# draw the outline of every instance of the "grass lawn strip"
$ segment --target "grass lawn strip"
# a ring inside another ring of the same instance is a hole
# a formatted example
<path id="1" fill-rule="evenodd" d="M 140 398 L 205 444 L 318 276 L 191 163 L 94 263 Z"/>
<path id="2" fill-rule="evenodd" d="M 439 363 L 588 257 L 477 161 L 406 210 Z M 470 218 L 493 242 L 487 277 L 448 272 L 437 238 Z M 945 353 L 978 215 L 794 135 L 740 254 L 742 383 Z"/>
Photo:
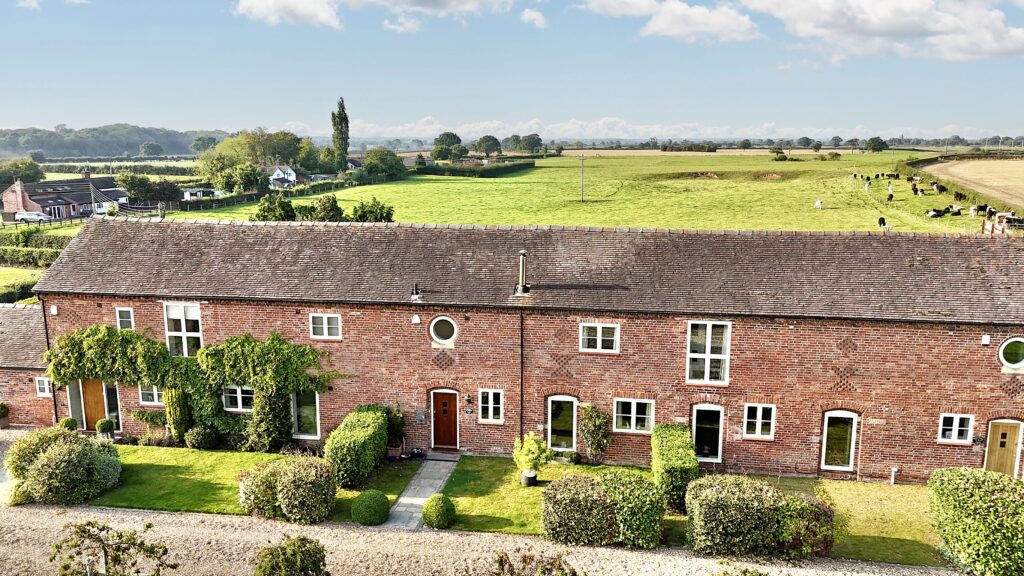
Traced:
<path id="1" fill-rule="evenodd" d="M 43 270 L 36 268 L 4 267 L 0 267 L 0 286 L 4 286 L 13 284 L 32 279 L 38 279 L 41 275 Z"/>

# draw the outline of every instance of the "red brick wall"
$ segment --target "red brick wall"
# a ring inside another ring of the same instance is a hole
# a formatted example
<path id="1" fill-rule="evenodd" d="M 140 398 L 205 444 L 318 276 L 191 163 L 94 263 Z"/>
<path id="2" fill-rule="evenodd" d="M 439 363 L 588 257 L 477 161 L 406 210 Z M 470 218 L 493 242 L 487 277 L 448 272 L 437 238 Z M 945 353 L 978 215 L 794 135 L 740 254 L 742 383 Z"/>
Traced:
<path id="1" fill-rule="evenodd" d="M 975 414 L 975 436 L 985 436 L 989 420 L 1000 418 L 1024 419 L 1024 375 L 1003 374 L 997 357 L 998 343 L 1024 329 L 926 324 L 722 317 L 732 321 L 730 383 L 725 387 L 687 385 L 684 380 L 687 316 L 618 314 L 594 316 L 553 312 L 525 312 L 525 430 L 543 434 L 547 396 L 566 393 L 611 413 L 614 397 L 654 399 L 657 422 L 688 422 L 694 403 L 715 403 L 725 407 L 724 469 L 789 474 L 818 474 L 823 411 L 843 408 L 860 414 L 858 467 L 860 477 L 888 478 L 890 467 L 899 467 L 901 480 L 923 480 L 934 467 L 958 465 L 982 466 L 983 446 L 949 446 L 936 443 L 940 411 Z M 408 414 L 408 446 L 430 446 L 429 391 L 450 388 L 460 392 L 460 448 L 477 453 L 508 453 L 520 431 L 519 380 L 519 315 L 515 310 L 445 309 L 429 306 L 321 306 L 217 301 L 202 304 L 203 342 L 209 345 L 248 331 L 261 338 L 276 330 L 292 342 L 306 342 L 327 352 L 326 366 L 350 376 L 335 382 L 321 398 L 321 428 L 324 438 L 355 404 L 370 402 L 399 404 Z M 63 297 L 46 297 L 44 309 L 57 304 L 59 315 L 49 317 L 50 337 L 99 322 L 114 323 L 114 306 L 133 306 L 137 329 L 164 338 L 162 303 L 152 300 Z M 620 323 L 622 347 L 617 355 L 578 352 L 578 328 L 580 320 Z M 742 439 L 744 402 L 772 403 L 778 407 L 774 441 Z M 609 461 L 644 464 L 649 459 L 649 438 L 642 434 L 616 434 Z M 478 424 L 478 388 L 505 390 L 505 424 Z M 342 314 L 343 341 L 309 340 L 310 311 Z M 443 313 L 456 320 L 460 332 L 453 350 L 434 349 L 428 334 L 429 320 Z M 122 413 L 134 408 L 139 398 L 137 388 L 121 388 Z M 982 334 L 991 334 L 992 345 L 981 346 Z M 126 429 L 136 433 L 138 424 L 126 419 Z"/>
<path id="2" fill-rule="evenodd" d="M 6 402 L 10 408 L 9 419 L 10 425 L 25 426 L 47 426 L 53 424 L 53 406 L 51 397 L 39 397 L 36 391 L 35 378 L 44 375 L 42 370 L 0 369 L 0 401 Z"/>

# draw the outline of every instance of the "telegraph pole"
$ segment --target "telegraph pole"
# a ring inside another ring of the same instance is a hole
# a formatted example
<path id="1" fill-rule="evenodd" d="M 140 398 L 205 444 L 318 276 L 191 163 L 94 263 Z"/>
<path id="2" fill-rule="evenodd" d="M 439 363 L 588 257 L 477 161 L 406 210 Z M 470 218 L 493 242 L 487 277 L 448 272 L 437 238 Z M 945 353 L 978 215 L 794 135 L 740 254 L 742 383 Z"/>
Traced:
<path id="1" fill-rule="evenodd" d="M 581 153 L 579 157 L 580 159 L 580 199 L 581 203 L 585 202 L 584 195 L 584 165 L 585 155 Z"/>

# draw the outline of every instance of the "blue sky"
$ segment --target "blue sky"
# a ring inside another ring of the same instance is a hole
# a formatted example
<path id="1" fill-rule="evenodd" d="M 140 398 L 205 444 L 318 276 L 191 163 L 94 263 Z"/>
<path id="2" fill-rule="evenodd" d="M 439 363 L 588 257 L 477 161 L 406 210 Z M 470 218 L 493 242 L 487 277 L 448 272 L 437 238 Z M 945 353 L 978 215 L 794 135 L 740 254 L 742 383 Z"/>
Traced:
<path id="1" fill-rule="evenodd" d="M 720 3 L 676 0 L 103 0 L 0 0 L 7 47 L 3 56 L 9 89 L 0 92 L 0 127 L 67 125 L 81 127 L 118 122 L 183 129 L 289 128 L 312 136 L 329 133 L 329 112 L 340 94 L 346 98 L 355 136 L 431 136 L 449 127 L 467 136 L 536 132 L 548 138 L 757 137 L 904 135 L 1024 135 L 1024 0 L 738 0 Z"/>

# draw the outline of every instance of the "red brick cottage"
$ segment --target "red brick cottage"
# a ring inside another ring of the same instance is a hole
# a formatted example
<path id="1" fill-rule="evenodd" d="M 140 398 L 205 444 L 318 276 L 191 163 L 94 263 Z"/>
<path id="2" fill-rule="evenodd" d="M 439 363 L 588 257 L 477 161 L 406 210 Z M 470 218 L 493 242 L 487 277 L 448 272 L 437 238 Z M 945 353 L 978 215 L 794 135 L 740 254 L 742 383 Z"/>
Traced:
<path id="1" fill-rule="evenodd" d="M 271 331 L 326 351 L 325 366 L 352 377 L 334 382 L 325 394 L 295 398 L 297 438 L 323 439 L 355 404 L 369 402 L 399 404 L 410 417 L 407 446 L 507 454 L 518 435 L 535 430 L 558 450 L 580 449 L 576 423 L 580 404 L 589 402 L 614 415 L 613 463 L 645 463 L 653 422 L 684 422 L 693 425 L 699 454 L 708 466 L 726 470 L 886 479 L 921 481 L 936 467 L 966 464 L 1020 475 L 1024 404 L 1024 242 L 1007 238 L 886 234 L 724 233 L 574 228 L 142 221 L 104 218 L 91 220 L 37 285 L 49 346 L 62 334 L 97 323 L 148 332 L 182 355 L 246 331 L 264 339 Z M 86 380 L 56 392 L 58 416 L 71 414 L 88 426 L 101 416 L 160 406 L 160 391 Z M 251 406 L 251 390 L 224 390 L 224 407 L 241 413 Z M 53 405 L 20 388 L 0 389 L 15 404 Z M 121 416 L 124 431 L 139 432 L 141 424 Z"/>

